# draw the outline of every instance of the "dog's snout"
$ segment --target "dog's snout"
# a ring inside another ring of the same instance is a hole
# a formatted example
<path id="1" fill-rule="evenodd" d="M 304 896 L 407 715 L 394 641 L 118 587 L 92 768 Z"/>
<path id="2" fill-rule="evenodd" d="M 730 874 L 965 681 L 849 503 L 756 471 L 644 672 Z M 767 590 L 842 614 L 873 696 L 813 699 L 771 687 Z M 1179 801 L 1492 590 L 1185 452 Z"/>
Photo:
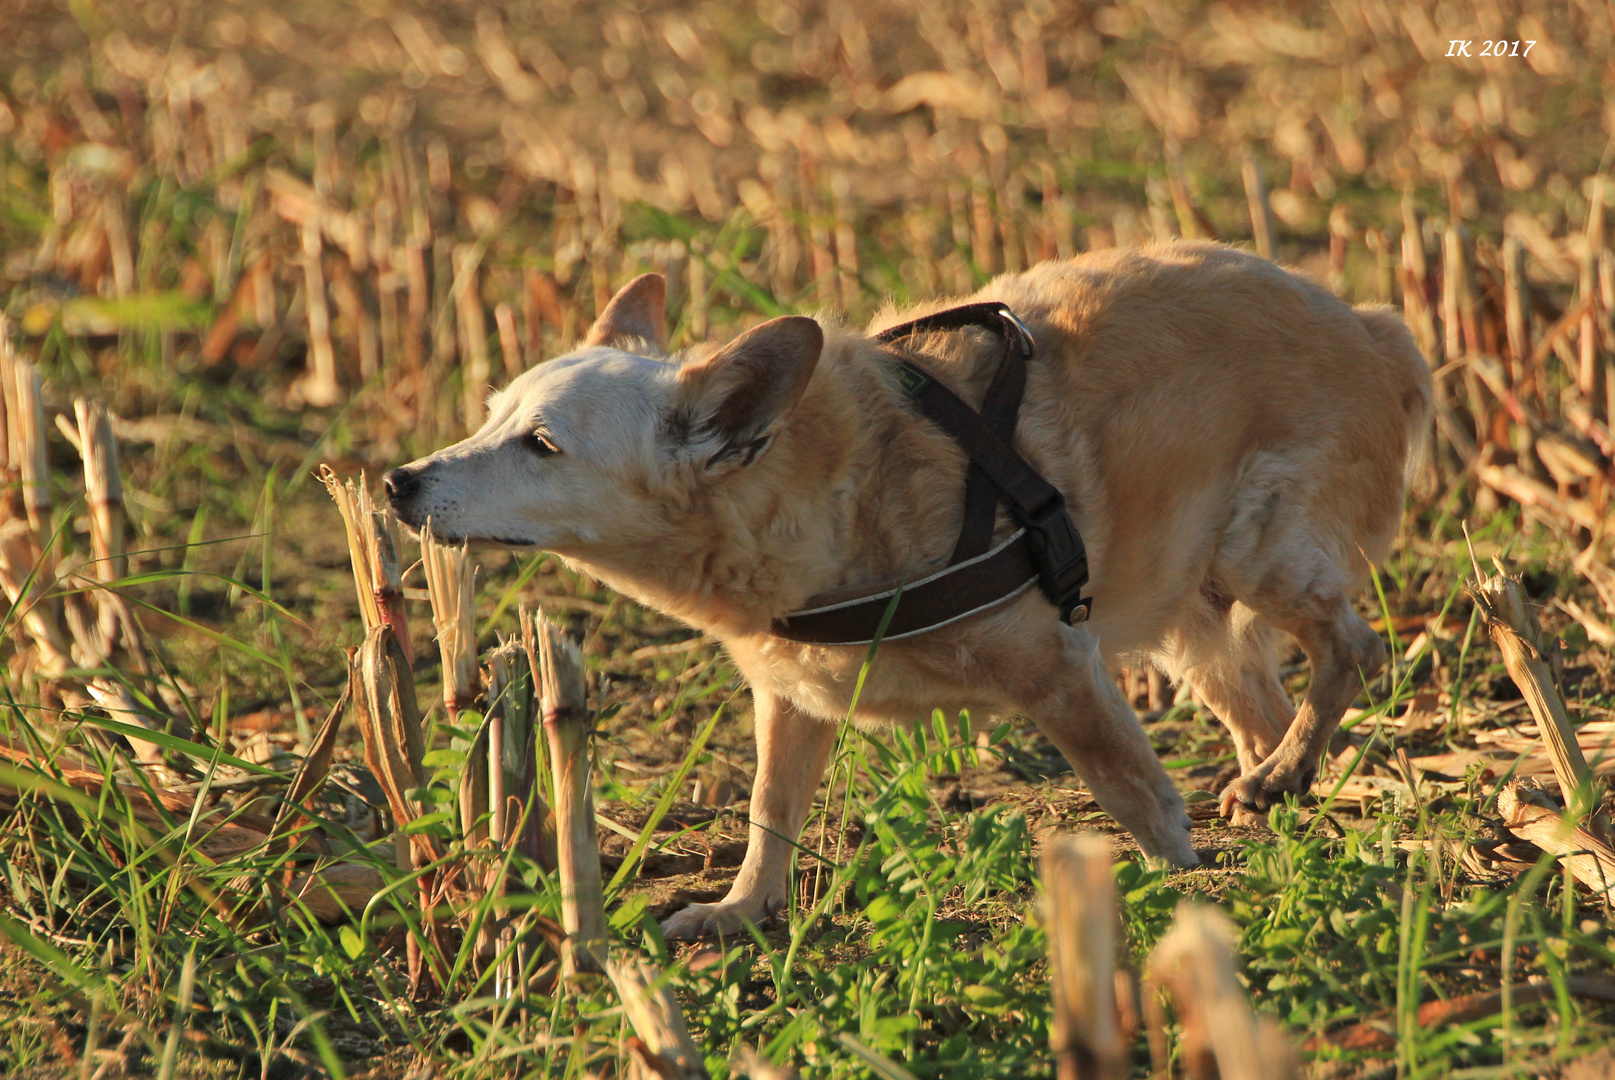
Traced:
<path id="1" fill-rule="evenodd" d="M 417 494 L 421 486 L 420 474 L 401 467 L 390 470 L 383 476 L 383 487 L 390 502 L 397 508 L 399 504 L 408 500 Z"/>

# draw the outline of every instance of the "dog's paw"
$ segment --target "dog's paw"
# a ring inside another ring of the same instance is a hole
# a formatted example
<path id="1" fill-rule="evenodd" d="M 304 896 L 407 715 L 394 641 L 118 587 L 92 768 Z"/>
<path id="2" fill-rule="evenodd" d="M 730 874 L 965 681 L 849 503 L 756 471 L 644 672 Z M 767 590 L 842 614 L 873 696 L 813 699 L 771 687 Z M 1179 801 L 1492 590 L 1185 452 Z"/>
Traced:
<path id="1" fill-rule="evenodd" d="M 760 924 L 767 920 L 778 905 L 746 900 L 726 900 L 718 903 L 704 904 L 692 904 L 663 920 L 660 928 L 668 940 L 690 940 L 718 936 L 731 936 L 745 933 L 747 924 Z"/>
<path id="2" fill-rule="evenodd" d="M 1267 809 L 1282 802 L 1286 793 L 1301 795 L 1311 790 L 1317 771 L 1311 766 L 1301 767 L 1269 759 L 1257 768 L 1233 781 L 1222 794 L 1220 806 L 1221 816 L 1236 824 L 1244 823 L 1235 817 L 1238 812 L 1264 815 Z"/>

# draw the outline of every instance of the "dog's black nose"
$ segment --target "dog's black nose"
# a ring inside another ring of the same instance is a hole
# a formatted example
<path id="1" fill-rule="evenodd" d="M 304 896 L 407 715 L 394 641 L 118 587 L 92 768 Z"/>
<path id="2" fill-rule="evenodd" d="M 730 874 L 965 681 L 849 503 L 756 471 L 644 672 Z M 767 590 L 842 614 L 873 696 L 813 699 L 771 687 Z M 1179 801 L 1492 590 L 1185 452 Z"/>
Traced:
<path id="1" fill-rule="evenodd" d="M 403 468 L 396 468 L 387 472 L 383 478 L 383 487 L 389 499 L 396 507 L 400 502 L 408 500 L 418 493 L 421 483 L 420 475 Z"/>

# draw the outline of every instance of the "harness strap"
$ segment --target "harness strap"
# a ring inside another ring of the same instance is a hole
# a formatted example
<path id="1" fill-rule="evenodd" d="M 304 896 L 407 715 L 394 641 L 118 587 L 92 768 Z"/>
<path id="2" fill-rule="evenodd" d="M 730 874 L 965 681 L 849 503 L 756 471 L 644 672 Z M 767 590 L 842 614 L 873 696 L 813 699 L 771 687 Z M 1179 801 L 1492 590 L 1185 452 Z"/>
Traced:
<path id="1" fill-rule="evenodd" d="M 922 333 L 955 329 L 975 325 L 997 330 L 1001 339 L 1002 355 L 980 410 L 982 419 L 1005 440 L 1012 439 L 1026 383 L 1026 361 L 1035 351 L 1031 335 L 1003 304 L 988 302 L 960 306 L 889 328 L 876 335 L 877 342 L 894 343 Z M 999 494 L 990 477 L 972 460 L 967 471 L 962 527 L 949 564 L 963 563 L 988 550 L 992 545 Z"/>
<path id="2" fill-rule="evenodd" d="M 1035 581 L 1066 623 L 1085 620 L 1090 602 L 1080 596 L 1087 579 L 1087 557 L 1060 492 L 1033 470 L 1013 447 L 1012 440 L 1034 343 L 1024 325 L 1001 303 L 979 303 L 948 309 L 881 332 L 875 339 L 887 344 L 924 332 L 983 326 L 1000 333 L 1004 349 L 979 414 L 931 374 L 903 360 L 896 369 L 904 391 L 927 418 L 947 432 L 969 457 L 962 529 L 950 565 L 905 587 L 883 640 L 914 636 L 977 613 L 1017 596 Z M 898 588 L 871 593 L 827 593 L 810 599 L 810 606 L 773 621 L 774 635 L 811 644 L 868 645 Z M 1022 528 L 995 548 L 991 543 L 998 500 L 1002 499 Z"/>
<path id="3" fill-rule="evenodd" d="M 892 641 L 922 634 L 991 608 L 1021 594 L 1039 580 L 1027 548 L 1024 528 L 988 551 L 966 562 L 954 564 L 903 587 L 901 599 L 881 640 Z M 773 623 L 774 635 L 807 644 L 868 645 L 897 590 L 893 586 L 871 594 L 856 589 L 849 594 L 822 594 L 809 601 L 817 606 L 795 611 Z"/>

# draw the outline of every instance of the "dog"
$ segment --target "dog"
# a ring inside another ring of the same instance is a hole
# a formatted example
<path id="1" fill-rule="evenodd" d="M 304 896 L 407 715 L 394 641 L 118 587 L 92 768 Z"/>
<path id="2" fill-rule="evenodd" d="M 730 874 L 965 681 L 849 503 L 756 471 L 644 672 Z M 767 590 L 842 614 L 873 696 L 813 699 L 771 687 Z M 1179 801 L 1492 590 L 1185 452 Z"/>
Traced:
<path id="1" fill-rule="evenodd" d="M 1191 687 L 1230 730 L 1241 773 L 1222 795 L 1223 814 L 1263 808 L 1312 786 L 1316 765 L 1347 706 L 1384 663 L 1386 648 L 1352 603 L 1391 544 L 1432 409 L 1431 376 L 1404 323 L 1387 307 L 1354 309 L 1316 284 L 1253 255 L 1211 243 L 1178 243 L 1098 252 L 999 277 L 976 295 L 1009 308 L 1036 343 L 1013 436 L 1019 454 L 1063 493 L 1090 558 L 1092 617 L 1069 626 L 1037 588 L 930 632 L 881 644 L 853 714 L 860 726 L 906 723 L 936 707 L 1031 719 L 1154 865 L 1196 865 L 1185 807 L 1109 671 L 1112 664 L 1149 662 Z M 875 588 L 943 566 L 961 528 L 966 455 L 904 397 L 890 354 L 865 333 L 798 315 L 771 319 L 724 343 L 666 355 L 663 279 L 645 274 L 625 286 L 601 313 L 580 348 L 529 370 L 490 398 L 487 422 L 470 438 L 387 473 L 383 485 L 400 520 L 451 539 L 550 551 L 621 593 L 720 639 L 753 691 L 758 759 L 747 853 L 725 899 L 676 911 L 663 927 L 675 939 L 729 932 L 777 913 L 789 896 L 791 858 L 869 648 L 798 643 L 771 633 L 772 622 L 825 590 Z M 983 330 L 930 333 L 917 343 L 916 362 L 974 406 L 986 393 L 1001 346 Z M 1279 681 L 1276 649 L 1287 635 L 1311 662 L 1311 682 L 1298 710 Z M 881 316 L 870 330 L 949 305 L 949 301 Z M 1000 509 L 995 543 L 1016 524 Z"/>

